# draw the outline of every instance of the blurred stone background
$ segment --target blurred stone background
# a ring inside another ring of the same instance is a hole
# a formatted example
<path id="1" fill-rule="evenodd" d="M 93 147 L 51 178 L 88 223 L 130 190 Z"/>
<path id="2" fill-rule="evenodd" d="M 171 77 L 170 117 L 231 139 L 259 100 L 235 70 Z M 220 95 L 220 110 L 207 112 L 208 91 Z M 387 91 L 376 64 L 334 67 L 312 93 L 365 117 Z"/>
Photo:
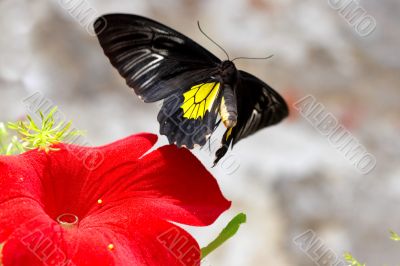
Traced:
<path id="1" fill-rule="evenodd" d="M 328 0 L 283 1 L 261 0 L 146 0 L 85 1 L 81 0 L 0 0 L 0 121 L 17 120 L 27 112 L 21 100 L 38 91 L 56 104 L 76 128 L 88 130 L 87 140 L 93 144 L 103 144 L 134 133 L 143 131 L 158 132 L 156 117 L 159 104 L 144 104 L 135 96 L 105 57 L 96 39 L 87 32 L 85 21 L 81 24 L 72 11 L 65 8 L 73 2 L 93 9 L 97 15 L 113 12 L 135 13 L 156 19 L 186 34 L 223 59 L 223 53 L 201 35 L 195 22 L 200 20 L 204 30 L 227 49 L 231 56 L 263 56 L 274 54 L 274 58 L 263 61 L 238 61 L 237 66 L 262 78 L 283 95 L 291 105 L 299 99 L 311 94 L 349 130 L 377 159 L 377 166 L 369 175 L 363 175 L 293 108 L 289 119 L 275 127 L 264 130 L 240 142 L 230 154 L 233 167 L 240 166 L 236 172 L 227 164 L 211 169 L 212 157 L 207 149 L 194 151 L 217 177 L 226 197 L 233 201 L 233 208 L 222 215 L 214 225 L 199 229 L 189 228 L 203 246 L 216 236 L 224 225 L 238 212 L 242 211 L 248 214 L 248 221 L 234 238 L 206 259 L 205 265 L 301 265 L 315 265 L 311 258 L 292 242 L 294 237 L 310 229 L 321 239 L 326 249 L 332 249 L 340 258 L 345 250 L 369 265 L 398 265 L 400 261 L 400 245 L 389 239 L 388 229 L 400 231 L 400 213 L 397 208 L 400 203 L 400 116 L 400 93 L 399 24 L 400 2 L 393 0 L 372 1 L 364 0 L 359 2 L 361 7 L 376 20 L 376 30 L 366 37 L 361 37 L 339 12 L 331 7 Z M 161 136 L 159 146 L 166 143 L 166 138 Z"/>

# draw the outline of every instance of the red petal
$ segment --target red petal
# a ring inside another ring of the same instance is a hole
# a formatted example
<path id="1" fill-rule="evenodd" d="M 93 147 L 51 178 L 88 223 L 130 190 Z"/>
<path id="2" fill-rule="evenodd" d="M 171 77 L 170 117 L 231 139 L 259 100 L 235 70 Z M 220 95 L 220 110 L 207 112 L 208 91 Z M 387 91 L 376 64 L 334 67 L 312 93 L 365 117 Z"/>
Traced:
<path id="1" fill-rule="evenodd" d="M 3 188 L 0 194 L 0 243 L 4 241 L 18 226 L 30 218 L 44 213 L 40 200 L 42 193 L 40 179 L 40 175 L 42 175 L 46 159 L 43 153 L 33 151 L 17 156 L 0 156 L 0 187 Z"/>
<path id="2" fill-rule="evenodd" d="M 45 204 L 47 213 L 54 219 L 62 213 L 73 213 L 79 217 L 83 217 L 92 206 L 97 206 L 97 201 L 99 198 L 98 188 L 103 184 L 105 177 L 109 177 L 111 182 L 115 181 L 126 172 L 126 166 L 131 166 L 146 152 L 153 146 L 157 139 L 157 136 L 152 134 L 137 134 L 102 147 L 96 148 L 83 147 L 74 145 L 62 145 L 58 146 L 61 150 L 49 153 L 49 166 L 41 177 L 45 196 L 42 200 Z M 92 164 L 87 162 L 92 160 Z"/>
<path id="3" fill-rule="evenodd" d="M 141 227 L 140 230 L 135 230 L 135 228 L 131 228 L 132 237 L 130 242 L 132 244 L 132 252 L 134 256 L 134 262 L 128 265 L 146 265 L 157 266 L 161 265 L 182 266 L 194 266 L 200 265 L 200 260 L 201 252 L 197 242 L 193 238 L 193 237 L 184 230 L 168 222 L 152 220 L 145 220 L 140 223 Z"/>
<path id="4" fill-rule="evenodd" d="M 17 156 L 0 156 L 0 187 L 4 189 L 0 195 L 0 204 L 10 198 L 14 198 L 24 196 L 37 199 L 40 197 L 40 188 L 41 184 L 38 181 L 43 172 L 47 160 L 43 152 L 31 151 Z"/>
<path id="5" fill-rule="evenodd" d="M 145 220 L 140 229 L 132 227 L 127 234 L 119 234 L 107 228 L 93 226 L 76 229 L 65 230 L 45 217 L 39 217 L 26 223 L 13 234 L 3 247 L 3 266 L 11 266 L 28 265 L 32 266 L 41 265 L 94 265 L 141 265 L 156 266 L 163 265 L 180 266 L 184 265 L 189 266 L 199 265 L 200 257 L 200 250 L 198 244 L 186 231 L 168 222 L 151 220 Z"/>
<path id="6" fill-rule="evenodd" d="M 174 145 L 165 146 L 139 159 L 142 154 L 149 149 L 155 140 L 151 134 L 151 141 L 144 141 L 136 136 L 113 144 L 119 153 L 115 153 L 113 145 L 109 145 L 102 148 L 105 158 L 103 164 L 94 171 L 89 171 L 86 177 L 81 167 L 68 167 L 64 166 L 65 162 L 71 154 L 60 151 L 52 154 L 52 171 L 48 176 L 43 184 L 51 184 L 46 189 L 49 196 L 45 201 L 47 207 L 46 211 L 54 219 L 62 213 L 67 213 L 71 212 L 81 217 L 96 213 L 102 205 L 96 202 L 101 199 L 108 208 L 107 215 L 111 217 L 126 215 L 126 206 L 133 203 L 137 212 L 145 212 L 149 215 L 155 215 L 159 218 L 192 225 L 210 225 L 224 211 L 230 207 L 230 202 L 224 198 L 215 179 L 194 156 L 187 149 L 179 149 Z M 132 146 L 140 150 L 134 152 Z M 126 155 L 131 152 L 137 155 Z M 133 140 L 136 145 L 131 145 Z M 75 207 L 79 205 L 79 210 Z"/>
<path id="7" fill-rule="evenodd" d="M 62 264 L 63 261 L 66 260 L 66 256 L 60 256 L 60 241 L 58 236 L 61 232 L 60 227 L 46 215 L 40 215 L 32 219 L 28 219 L 19 225 L 19 228 L 13 232 L 9 239 L 5 243 L 2 252 L 3 257 L 2 261 L 2 265 L 6 266 L 9 265 L 15 266 L 20 265 L 28 265 L 32 266 L 41 265 L 72 265 L 70 264 Z M 58 230 L 58 233 L 54 230 Z"/>
<path id="8" fill-rule="evenodd" d="M 117 141 L 110 144 L 98 147 L 86 147 L 69 144 L 61 144 L 59 147 L 69 152 L 71 156 L 68 158 L 63 157 L 60 153 L 54 152 L 50 153 L 51 157 L 60 159 L 63 162 L 67 164 L 69 168 L 70 160 L 78 161 L 80 163 L 79 168 L 84 168 L 94 175 L 98 175 L 110 169 L 128 162 L 134 162 L 150 149 L 157 141 L 157 135 L 146 133 L 139 133 Z"/>
<path id="9" fill-rule="evenodd" d="M 4 241 L 17 226 L 28 218 L 46 211 L 54 219 L 62 213 L 73 212 L 81 217 L 95 202 L 86 202 L 86 198 L 92 189 L 96 190 L 99 185 L 100 177 L 110 171 L 124 171 L 123 165 L 129 163 L 131 164 L 151 148 L 157 139 L 156 135 L 143 133 L 131 136 L 108 145 L 96 148 L 60 144 L 55 146 L 59 151 L 51 151 L 47 154 L 43 151 L 33 150 L 17 156 L 0 156 L 0 187 L 5 188 L 0 195 L 0 227 L 0 241 Z"/>
<path id="10" fill-rule="evenodd" d="M 220 214 L 229 208 L 231 204 L 222 194 L 217 182 L 196 157 L 188 150 L 184 148 L 178 148 L 174 145 L 168 145 L 159 149 L 142 158 L 138 167 L 141 171 L 139 172 L 135 186 L 139 191 L 138 195 L 146 199 L 142 204 L 141 208 L 151 212 L 155 215 L 164 219 L 191 225 L 208 225 L 214 222 Z"/>
<path id="11" fill-rule="evenodd" d="M 124 224 L 129 224 L 130 219 L 137 219 L 128 214 L 128 210 L 135 208 L 131 212 L 135 214 L 141 213 L 145 216 L 155 216 L 161 219 L 197 226 L 208 225 L 214 222 L 220 214 L 230 207 L 230 202 L 224 198 L 215 179 L 188 149 L 179 149 L 174 145 L 169 145 L 152 152 L 143 158 L 132 168 L 131 173 L 116 179 L 108 175 L 102 185 L 97 191 L 107 208 L 105 209 L 98 205 L 89 214 L 95 216 L 97 220 L 115 223 L 114 217 L 126 217 Z M 102 214 L 101 218 L 95 215 Z M 106 217 L 111 217 L 111 221 Z"/>

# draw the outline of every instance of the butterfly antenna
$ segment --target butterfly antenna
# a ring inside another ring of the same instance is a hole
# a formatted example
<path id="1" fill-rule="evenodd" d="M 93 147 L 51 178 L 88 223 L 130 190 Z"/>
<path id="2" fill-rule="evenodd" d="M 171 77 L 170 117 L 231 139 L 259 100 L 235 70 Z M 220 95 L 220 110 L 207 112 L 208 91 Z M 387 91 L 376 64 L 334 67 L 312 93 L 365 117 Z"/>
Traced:
<path id="1" fill-rule="evenodd" d="M 273 57 L 273 55 L 268 55 L 270 56 L 257 58 L 255 57 L 237 57 L 232 60 L 232 62 L 239 59 L 243 59 L 254 60 L 264 60 L 269 59 Z"/>
<path id="2" fill-rule="evenodd" d="M 198 27 L 201 33 L 206 37 L 213 43 L 223 51 L 227 57 L 228 61 L 229 60 L 229 56 L 225 49 L 211 38 L 203 31 L 200 25 L 200 23 L 201 22 L 197 21 Z"/>

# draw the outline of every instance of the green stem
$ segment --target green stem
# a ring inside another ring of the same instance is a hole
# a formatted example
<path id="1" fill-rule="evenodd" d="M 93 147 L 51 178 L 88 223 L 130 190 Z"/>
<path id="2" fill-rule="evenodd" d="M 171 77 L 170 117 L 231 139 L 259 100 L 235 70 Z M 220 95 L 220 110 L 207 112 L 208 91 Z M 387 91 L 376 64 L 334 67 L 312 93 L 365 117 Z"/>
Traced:
<path id="1" fill-rule="evenodd" d="M 244 213 L 240 213 L 234 217 L 214 240 L 205 247 L 204 246 L 201 250 L 201 259 L 203 259 L 212 252 L 237 233 L 241 224 L 246 222 L 246 216 Z"/>

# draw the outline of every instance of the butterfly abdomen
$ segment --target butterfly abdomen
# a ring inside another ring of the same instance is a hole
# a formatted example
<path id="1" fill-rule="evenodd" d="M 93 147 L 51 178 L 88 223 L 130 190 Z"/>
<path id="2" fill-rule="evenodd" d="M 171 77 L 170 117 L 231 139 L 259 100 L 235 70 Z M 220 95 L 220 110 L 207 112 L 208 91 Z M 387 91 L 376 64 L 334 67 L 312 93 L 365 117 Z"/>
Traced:
<path id="1" fill-rule="evenodd" d="M 235 97 L 233 88 L 228 84 L 224 84 L 223 96 L 220 107 L 220 113 L 221 119 L 226 128 L 232 128 L 236 125 L 237 121 L 237 106 L 236 97 Z"/>

